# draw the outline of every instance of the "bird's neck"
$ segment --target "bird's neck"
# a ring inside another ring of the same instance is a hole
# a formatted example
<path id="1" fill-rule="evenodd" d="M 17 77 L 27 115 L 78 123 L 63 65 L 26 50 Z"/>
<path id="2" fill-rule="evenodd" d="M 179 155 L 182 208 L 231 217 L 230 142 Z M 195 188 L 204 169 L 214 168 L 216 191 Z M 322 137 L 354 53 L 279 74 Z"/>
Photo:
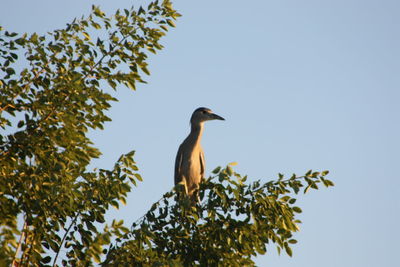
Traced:
<path id="1" fill-rule="evenodd" d="M 200 143 L 203 131 L 203 123 L 198 123 L 200 124 L 191 124 L 191 131 L 189 135 L 189 137 L 194 145 L 200 145 Z"/>

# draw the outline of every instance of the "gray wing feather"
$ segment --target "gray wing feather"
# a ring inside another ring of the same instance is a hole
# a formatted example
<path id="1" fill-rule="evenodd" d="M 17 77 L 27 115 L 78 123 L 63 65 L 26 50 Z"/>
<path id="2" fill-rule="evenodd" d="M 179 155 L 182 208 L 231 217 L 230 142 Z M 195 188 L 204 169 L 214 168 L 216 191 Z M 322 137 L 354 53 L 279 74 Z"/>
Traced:
<path id="1" fill-rule="evenodd" d="M 175 163 L 175 172 L 174 177 L 175 185 L 179 184 L 182 180 L 181 168 L 182 162 L 182 158 L 183 154 L 181 150 L 181 147 L 179 147 L 176 158 Z"/>
<path id="2" fill-rule="evenodd" d="M 205 176 L 205 164 L 204 153 L 202 149 L 200 152 L 200 157 L 201 173 L 201 178 L 204 178 Z"/>

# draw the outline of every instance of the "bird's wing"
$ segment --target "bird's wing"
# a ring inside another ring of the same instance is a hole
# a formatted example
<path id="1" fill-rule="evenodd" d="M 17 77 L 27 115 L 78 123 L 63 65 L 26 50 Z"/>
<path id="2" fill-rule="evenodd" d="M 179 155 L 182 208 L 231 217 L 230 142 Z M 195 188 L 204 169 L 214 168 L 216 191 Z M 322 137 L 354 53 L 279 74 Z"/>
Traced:
<path id="1" fill-rule="evenodd" d="M 204 178 L 205 176 L 205 164 L 204 153 L 202 149 L 200 152 L 200 168 L 201 166 L 200 170 L 201 178 Z"/>
<path id="2" fill-rule="evenodd" d="M 180 146 L 177 153 L 175 163 L 175 172 L 174 177 L 175 185 L 179 184 L 182 180 L 181 168 L 182 164 L 183 154 Z"/>

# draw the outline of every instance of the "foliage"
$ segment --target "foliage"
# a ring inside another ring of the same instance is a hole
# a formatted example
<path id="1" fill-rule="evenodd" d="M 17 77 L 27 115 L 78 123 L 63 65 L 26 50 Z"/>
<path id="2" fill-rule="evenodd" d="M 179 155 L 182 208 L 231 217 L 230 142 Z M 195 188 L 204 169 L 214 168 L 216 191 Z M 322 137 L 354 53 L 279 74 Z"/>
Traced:
<path id="1" fill-rule="evenodd" d="M 117 99 L 112 96 L 112 89 L 117 90 L 123 85 L 135 90 L 137 82 L 143 83 L 142 74 L 149 74 L 146 61 L 148 52 L 154 53 L 162 48 L 160 39 L 179 16 L 168 0 L 152 2 L 145 8 L 119 10 L 112 16 L 108 16 L 95 5 L 88 17 L 73 21 L 64 29 L 56 30 L 45 35 L 11 33 L 0 28 L 0 171 L 0 266 L 15 264 L 19 266 L 54 266 L 60 263 L 65 266 L 90 266 L 103 260 L 103 265 L 137 265 L 172 266 L 211 265 L 230 266 L 253 265 L 252 257 L 267 252 L 267 243 L 275 243 L 278 249 L 292 255 L 290 244 L 298 242 L 292 237 L 300 222 L 294 215 L 302 210 L 295 206 L 295 195 L 301 190 L 318 189 L 318 182 L 330 187 L 334 184 L 325 178 L 327 172 L 309 172 L 304 176 L 285 179 L 282 174 L 277 181 L 245 183 L 247 178 L 236 173 L 229 167 L 216 169 L 213 176 L 202 183 L 199 193 L 203 203 L 194 205 L 175 191 L 166 193 L 130 230 L 123 226 L 123 221 L 115 221 L 105 226 L 104 214 L 109 208 L 125 202 L 127 194 L 141 177 L 133 157 L 134 151 L 122 155 L 111 169 L 88 169 L 91 160 L 102 155 L 87 136 L 88 130 L 103 129 L 105 123 L 110 120 L 105 113 Z M 109 245 L 116 239 L 116 245 Z M 24 224 L 18 227 L 18 221 Z"/>
<path id="2" fill-rule="evenodd" d="M 302 190 L 305 194 L 310 188 L 318 189 L 318 184 L 322 182 L 326 187 L 333 186 L 333 183 L 325 178 L 328 172 L 308 172 L 303 176 L 294 175 L 287 180 L 280 174 L 278 180 L 262 184 L 259 180 L 246 185 L 247 177 L 239 175 L 228 166 L 224 169 L 218 168 L 214 170 L 214 175 L 202 183 L 200 189 L 201 204 L 192 205 L 188 199 L 180 198 L 176 192 L 183 190 L 178 186 L 176 191 L 166 193 L 161 200 L 154 204 L 144 217 L 134 224 L 130 233 L 118 239 L 119 243 L 111 247 L 103 266 L 119 266 L 128 262 L 135 266 L 244 266 L 255 265 L 251 257 L 268 252 L 266 244 L 275 243 L 279 253 L 283 249 L 288 255 L 292 256 L 291 244 L 298 243 L 293 237 L 293 233 L 299 230 L 298 226 L 300 222 L 294 215 L 303 211 L 295 205 L 296 200 L 295 195 Z"/>
<path id="3" fill-rule="evenodd" d="M 31 34 L 19 34 L 6 31 L 0 26 L 0 126 L 2 130 L 0 137 L 0 251 L 1 265 L 10 265 L 13 260 L 21 265 L 43 265 L 56 262 L 60 251 L 67 253 L 63 265 L 90 265 L 93 259 L 99 262 L 104 245 L 109 244 L 111 237 L 122 236 L 127 230 L 120 221 L 105 227 L 102 233 L 95 226 L 104 223 L 104 215 L 111 205 L 116 206 L 125 202 L 126 195 L 131 189 L 131 184 L 141 179 L 133 159 L 134 151 L 122 155 L 111 170 L 89 170 L 88 166 L 91 160 L 102 155 L 86 135 L 90 129 L 103 129 L 105 122 L 110 121 L 105 112 L 116 99 L 108 91 L 117 90 L 121 84 L 135 90 L 137 82 L 144 82 L 141 75 L 149 73 L 146 62 L 148 52 L 154 53 L 162 48 L 160 39 L 179 16 L 169 1 L 153 1 L 145 8 L 119 10 L 112 16 L 108 16 L 94 5 L 88 17 L 73 21 L 64 29 L 56 30 L 45 35 Z M 18 217 L 25 221 L 21 230 L 17 225 Z"/>

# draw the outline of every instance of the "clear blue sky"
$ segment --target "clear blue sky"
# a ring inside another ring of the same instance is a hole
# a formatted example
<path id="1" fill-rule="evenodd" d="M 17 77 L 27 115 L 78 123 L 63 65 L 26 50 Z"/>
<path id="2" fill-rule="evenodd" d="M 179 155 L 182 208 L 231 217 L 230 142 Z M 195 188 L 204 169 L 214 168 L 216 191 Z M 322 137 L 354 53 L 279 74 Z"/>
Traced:
<path id="1" fill-rule="evenodd" d="M 139 217 L 173 185 L 173 169 L 175 154 L 179 145 L 189 132 L 189 117 L 195 108 L 204 105 L 227 119 L 223 122 L 216 121 L 207 123 L 203 140 L 208 174 L 214 167 L 234 161 L 239 162 L 236 171 L 265 181 L 275 178 L 278 172 L 304 174 L 308 169 L 331 170 L 330 178 L 337 184 L 333 189 L 322 189 L 298 198 L 303 209 L 301 231 L 295 237 L 300 241 L 294 248 L 294 257 L 277 256 L 273 246 L 269 253 L 256 259 L 258 266 L 357 267 L 391 267 L 400 266 L 397 254 L 399 249 L 400 191 L 400 2 L 387 0 L 312 0 L 196 1 L 174 0 L 177 9 L 183 16 L 164 40 L 165 49 L 150 59 L 149 85 L 140 85 L 137 93 L 125 88 L 119 92 L 120 101 L 109 111 L 113 121 L 107 124 L 106 130 L 92 133 L 92 137 L 103 153 L 102 158 L 94 162 L 92 166 L 111 167 L 119 155 L 132 149 L 137 150 L 137 159 L 144 181 L 130 193 L 127 205 L 117 211 L 110 212 L 107 218 L 123 218 L 128 226 Z M 0 11 L 0 25 L 11 31 L 44 33 L 63 26 L 74 18 L 88 13 L 93 2 L 100 5 L 108 14 L 117 8 L 130 7 L 134 1 L 29 1 L 2 1 Z"/>

